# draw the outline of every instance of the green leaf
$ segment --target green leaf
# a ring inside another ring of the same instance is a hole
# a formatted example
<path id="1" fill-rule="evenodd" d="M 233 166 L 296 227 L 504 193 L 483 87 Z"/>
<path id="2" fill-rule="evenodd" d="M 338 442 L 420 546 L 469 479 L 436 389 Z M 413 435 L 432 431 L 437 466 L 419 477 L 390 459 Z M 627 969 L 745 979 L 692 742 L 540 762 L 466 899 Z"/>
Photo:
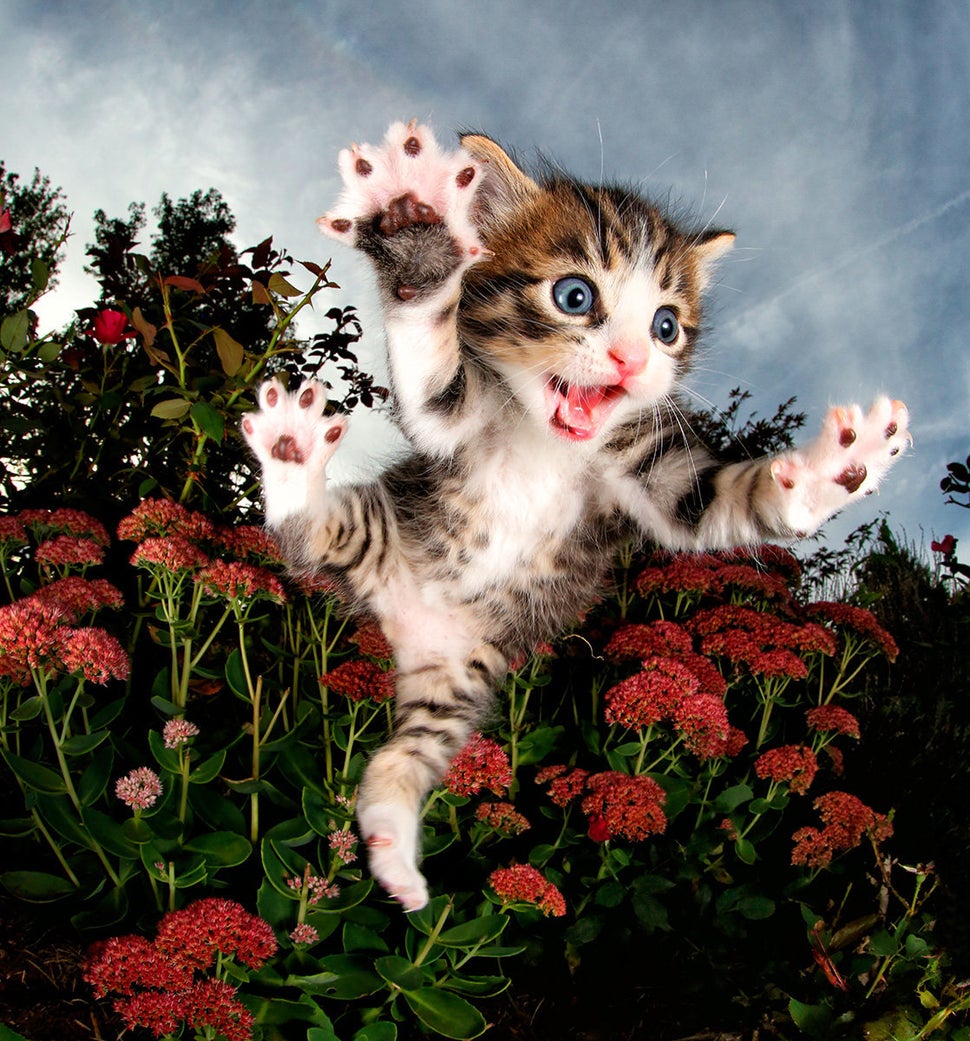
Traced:
<path id="1" fill-rule="evenodd" d="M 832 1011 L 828 1006 L 804 1004 L 791 997 L 789 1003 L 789 1012 L 794 1023 L 803 1031 L 813 1036 L 822 1037 L 827 1036 L 833 1017 Z"/>
<path id="2" fill-rule="evenodd" d="M 14 710 L 10 714 L 10 718 L 17 722 L 25 722 L 36 718 L 43 710 L 43 700 L 39 695 L 35 695 L 26 699 Z"/>
<path id="3" fill-rule="evenodd" d="M 485 915 L 444 931 L 437 937 L 437 943 L 444 947 L 463 948 L 468 948 L 480 943 L 487 943 L 498 938 L 502 933 L 509 921 L 507 915 Z"/>
<path id="4" fill-rule="evenodd" d="M 757 860 L 757 853 L 753 844 L 747 839 L 740 838 L 736 840 L 734 845 L 736 854 L 743 863 L 752 864 Z"/>
<path id="5" fill-rule="evenodd" d="M 728 788 L 721 792 L 714 803 L 718 813 L 729 813 L 752 798 L 753 792 L 749 785 L 742 783 Z"/>
<path id="6" fill-rule="evenodd" d="M 396 1024 L 384 1021 L 367 1024 L 354 1035 L 352 1041 L 397 1041 L 398 1030 Z M 308 1035 L 307 1041 L 316 1041 L 318 1040 Z"/>
<path id="7" fill-rule="evenodd" d="M 0 819 L 0 837 L 19 838 L 24 838 L 32 834 L 36 829 L 36 823 L 30 818 L 10 818 L 8 819 Z"/>
<path id="8" fill-rule="evenodd" d="M 307 994 L 344 1001 L 352 1000 L 372 994 L 384 987 L 384 981 L 371 969 L 369 960 L 360 956 L 339 954 L 325 957 L 320 960 L 322 971 L 311 975 L 287 977 L 286 983 L 299 988 Z"/>
<path id="9" fill-rule="evenodd" d="M 314 1036 L 321 1038 L 325 1041 L 337 1041 L 330 1019 L 317 1004 L 304 994 L 296 1001 L 284 999 L 275 995 L 270 998 L 240 994 L 239 998 L 253 1014 L 255 1022 L 264 1025 L 269 1024 L 312 1023 L 316 1026 L 307 1032 L 307 1038 Z M 276 1032 L 264 1032 L 263 1037 L 279 1037 Z"/>
<path id="10" fill-rule="evenodd" d="M 165 747 L 164 739 L 160 731 L 153 729 L 149 732 L 149 746 L 156 761 L 163 770 L 175 774 L 179 774 L 179 754 L 177 749 L 170 749 Z"/>
<path id="11" fill-rule="evenodd" d="M 519 765 L 534 764 L 543 761 L 556 745 L 565 732 L 565 728 L 561 726 L 550 727 L 546 726 L 537 728 L 524 736 L 519 742 L 518 759 Z"/>
<path id="12" fill-rule="evenodd" d="M 86 755 L 101 744 L 109 736 L 107 730 L 88 734 L 79 734 L 66 739 L 61 746 L 65 755 L 71 756 Z"/>
<path id="13" fill-rule="evenodd" d="M 369 951 L 381 953 L 387 953 L 389 948 L 385 940 L 375 931 L 360 924 L 349 921 L 344 925 L 342 940 L 343 950 L 348 953 L 363 951 Z"/>
<path id="14" fill-rule="evenodd" d="M 0 1023 L 0 1041 L 28 1041 L 21 1034 L 17 1033 L 8 1027 Z"/>
<path id="15" fill-rule="evenodd" d="M 487 1027 L 487 1023 L 479 1011 L 461 997 L 434 987 L 425 987 L 415 991 L 404 991 L 404 997 L 407 1004 L 424 1025 L 446 1037 L 461 1040 L 475 1038 L 484 1032 Z"/>
<path id="16" fill-rule="evenodd" d="M 220 362 L 226 375 L 230 377 L 236 375 L 244 360 L 244 347 L 221 327 L 215 327 L 212 332 Z"/>
<path id="17" fill-rule="evenodd" d="M 750 920 L 760 920 L 769 918 L 774 914 L 776 906 L 774 901 L 767 897 L 761 896 L 746 896 L 738 901 L 738 909 L 742 916 Z"/>
<path id="18" fill-rule="evenodd" d="M 386 981 L 403 990 L 414 990 L 419 989 L 429 982 L 429 973 L 425 968 L 413 965 L 408 959 L 399 955 L 389 955 L 375 960 L 374 966 L 378 972 Z"/>
<path id="19" fill-rule="evenodd" d="M 235 832 L 243 835 L 247 826 L 245 817 L 238 807 L 220 791 L 216 791 L 206 787 L 196 785 L 190 789 L 190 802 L 194 810 L 214 829 Z"/>
<path id="20" fill-rule="evenodd" d="M 152 408 L 151 413 L 153 417 L 165 420 L 174 420 L 182 418 L 189 412 L 191 405 L 187 400 L 178 398 L 167 399 L 157 404 Z"/>
<path id="21" fill-rule="evenodd" d="M 125 709 L 127 701 L 126 697 L 120 697 L 108 703 L 90 717 L 90 727 L 91 731 L 107 729 L 110 725 L 121 713 Z"/>
<path id="22" fill-rule="evenodd" d="M 245 669 L 240 651 L 237 647 L 228 656 L 225 667 L 225 675 L 228 683 L 234 694 L 246 701 L 250 699 Z"/>
<path id="23" fill-rule="evenodd" d="M 63 778 L 57 773 L 42 764 L 32 762 L 4 750 L 3 757 L 9 767 L 28 788 L 47 794 L 62 794 L 66 792 L 66 788 Z"/>
<path id="24" fill-rule="evenodd" d="M 28 310 L 24 309 L 4 318 L 0 326 L 0 344 L 7 352 L 18 353 L 22 352 L 27 345 L 29 336 L 29 326 L 30 322 Z"/>
<path id="25" fill-rule="evenodd" d="M 190 772 L 189 777 L 190 782 L 196 784 L 206 784 L 215 778 L 221 770 L 226 757 L 226 750 L 222 749 L 211 756 Z"/>
<path id="26" fill-rule="evenodd" d="M 82 820 L 84 825 L 97 842 L 107 851 L 125 859 L 138 859 L 138 846 L 126 835 L 123 826 L 102 812 L 89 808 L 83 808 L 82 813 Z"/>
<path id="27" fill-rule="evenodd" d="M 195 838 L 183 844 L 186 850 L 202 854 L 208 866 L 221 867 L 237 866 L 247 860 L 252 851 L 252 844 L 243 836 L 229 832 L 212 832 Z"/>
<path id="28" fill-rule="evenodd" d="M 204 402 L 197 402 L 191 405 L 190 414 L 192 418 L 203 432 L 212 440 L 219 443 L 223 440 L 225 432 L 225 423 L 223 415 L 210 405 Z"/>
<path id="29" fill-rule="evenodd" d="M 505 991 L 511 985 L 511 980 L 503 976 L 459 976 L 449 978 L 441 984 L 446 989 L 478 997 L 493 997 Z"/>
<path id="30" fill-rule="evenodd" d="M 870 936 L 869 943 L 869 950 L 879 957 L 886 957 L 895 954 L 898 948 L 898 943 L 884 928 L 875 932 Z"/>
<path id="31" fill-rule="evenodd" d="M 40 257 L 36 257 L 31 259 L 31 276 L 34 289 L 39 293 L 43 293 L 46 289 L 49 283 L 50 273 L 49 265 Z"/>
<path id="32" fill-rule="evenodd" d="M 77 893 L 76 887 L 65 878 L 37 871 L 20 870 L 0 873 L 0 883 L 16 898 L 30 902 L 52 902 Z"/>
<path id="33" fill-rule="evenodd" d="M 274 272 L 270 277 L 268 284 L 269 291 L 278 295 L 286 297 L 292 297 L 302 295 L 300 290 L 293 286 L 283 275 L 278 272 Z"/>
<path id="34" fill-rule="evenodd" d="M 102 930 L 116 924 L 126 917 L 129 908 L 127 894 L 123 888 L 111 887 L 101 899 L 95 904 L 86 909 L 80 911 L 71 917 L 71 922 L 78 930 Z"/>

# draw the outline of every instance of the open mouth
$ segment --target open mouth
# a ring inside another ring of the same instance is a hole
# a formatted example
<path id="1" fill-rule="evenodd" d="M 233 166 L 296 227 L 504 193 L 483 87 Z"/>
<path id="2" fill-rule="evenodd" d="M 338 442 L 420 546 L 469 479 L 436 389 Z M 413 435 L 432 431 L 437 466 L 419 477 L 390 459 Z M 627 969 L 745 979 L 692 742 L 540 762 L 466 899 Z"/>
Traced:
<path id="1" fill-rule="evenodd" d="M 545 384 L 545 394 L 550 417 L 549 422 L 552 429 L 559 435 L 571 440 L 583 441 L 593 438 L 599 431 L 616 404 L 626 393 L 621 385 L 604 385 L 582 386 L 570 384 L 559 376 L 551 375 Z"/>

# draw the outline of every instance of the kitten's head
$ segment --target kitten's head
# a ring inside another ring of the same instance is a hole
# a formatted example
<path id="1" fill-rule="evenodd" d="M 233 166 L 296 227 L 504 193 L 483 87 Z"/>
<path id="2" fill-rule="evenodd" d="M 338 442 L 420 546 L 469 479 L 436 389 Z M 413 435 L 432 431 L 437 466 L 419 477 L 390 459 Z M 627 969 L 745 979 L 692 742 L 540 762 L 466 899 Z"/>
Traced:
<path id="1" fill-rule="evenodd" d="M 701 293 L 710 280 L 714 262 L 733 244 L 734 234 L 724 231 L 689 232 L 679 229 L 655 207 L 631 191 L 615 187 L 592 187 L 555 174 L 537 182 L 523 172 L 497 144 L 482 136 L 468 134 L 461 143 L 484 166 L 485 174 L 479 197 L 479 217 L 490 258 L 467 272 L 460 314 L 461 334 L 468 345 L 497 368 L 528 412 L 559 437 L 573 441 L 591 441 L 669 395 L 688 364 L 701 322 Z"/>

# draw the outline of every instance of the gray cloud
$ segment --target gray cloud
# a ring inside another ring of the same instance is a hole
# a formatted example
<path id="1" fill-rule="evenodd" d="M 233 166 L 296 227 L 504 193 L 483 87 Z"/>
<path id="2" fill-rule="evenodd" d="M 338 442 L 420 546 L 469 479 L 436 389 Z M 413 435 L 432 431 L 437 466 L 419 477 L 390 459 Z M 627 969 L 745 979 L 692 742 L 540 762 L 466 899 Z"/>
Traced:
<path id="1" fill-rule="evenodd" d="M 967 363 L 970 148 L 965 112 L 970 82 L 970 28 L 958 3 L 872 5 L 826 0 L 809 5 L 775 5 L 759 0 L 588 4 L 574 0 L 465 4 L 428 0 L 416 11 L 388 3 L 305 0 L 271 7 L 248 0 L 223 8 L 177 0 L 164 6 L 111 0 L 82 5 L 20 1 L 4 4 L 0 26 L 5 43 L 4 110 L 17 116 L 0 123 L 0 156 L 23 174 L 38 165 L 64 188 L 77 214 L 74 241 L 51 319 L 89 301 L 94 287 L 79 273 L 95 207 L 121 215 L 129 202 L 217 186 L 237 215 L 240 245 L 272 235 L 298 256 L 324 260 L 330 250 L 312 222 L 337 193 L 334 155 L 349 139 L 379 137 L 392 118 L 430 118 L 442 132 L 457 126 L 481 127 L 528 156 L 536 146 L 582 177 L 612 177 L 691 205 L 700 216 L 738 227 L 740 244 L 722 270 L 707 354 L 692 382 L 700 394 L 721 401 L 736 383 L 750 388 L 761 414 L 794 393 L 815 424 L 829 403 L 889 391 L 913 406 L 916 448 L 875 503 L 912 532 L 954 533 L 970 541 L 969 512 L 943 506 L 937 485 L 947 460 L 967 455 L 970 369 Z M 364 265 L 344 252 L 335 258 L 334 276 L 366 318 L 372 360 L 382 355 L 375 299 Z M 372 420 L 358 421 L 343 464 L 351 472 L 394 438 Z M 859 506 L 843 524 L 859 523 L 873 512 Z"/>

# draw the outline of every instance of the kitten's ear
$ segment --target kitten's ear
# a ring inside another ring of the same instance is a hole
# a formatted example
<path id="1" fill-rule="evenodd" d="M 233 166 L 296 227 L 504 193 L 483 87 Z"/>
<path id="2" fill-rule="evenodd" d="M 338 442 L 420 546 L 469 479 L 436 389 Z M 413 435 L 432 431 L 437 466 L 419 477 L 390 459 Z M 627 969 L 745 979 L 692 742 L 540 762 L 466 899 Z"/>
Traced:
<path id="1" fill-rule="evenodd" d="M 478 162 L 482 165 L 485 173 L 478 197 L 489 215 L 501 220 L 504 215 L 516 209 L 531 197 L 541 192 L 540 186 L 517 166 L 513 159 L 495 142 L 481 134 L 464 134 L 461 138 L 462 147 Z"/>
<path id="2" fill-rule="evenodd" d="M 713 230 L 702 233 L 695 241 L 693 245 L 693 252 L 697 260 L 698 270 L 702 286 L 706 286 L 711 282 L 716 264 L 733 246 L 736 238 L 734 232 L 723 230 Z"/>

